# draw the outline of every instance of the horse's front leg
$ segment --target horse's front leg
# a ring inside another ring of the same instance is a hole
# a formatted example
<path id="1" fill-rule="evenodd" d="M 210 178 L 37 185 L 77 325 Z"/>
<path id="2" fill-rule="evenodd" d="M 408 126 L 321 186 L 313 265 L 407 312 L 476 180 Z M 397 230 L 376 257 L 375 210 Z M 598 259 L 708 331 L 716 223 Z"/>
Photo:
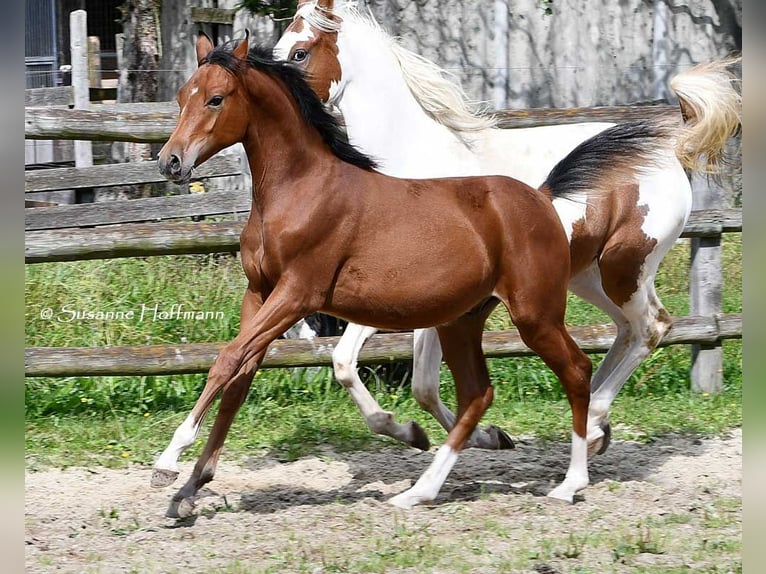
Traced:
<path id="1" fill-rule="evenodd" d="M 233 364 L 227 371 L 224 364 L 227 360 L 226 348 L 217 357 L 209 373 L 206 385 L 191 412 L 176 430 L 170 443 L 155 462 L 151 482 L 151 487 L 160 488 L 168 486 L 177 479 L 179 472 L 178 461 L 182 453 L 193 444 L 197 437 L 202 423 L 215 397 L 223 386 L 236 388 L 245 387 L 245 395 L 254 375 L 254 371 L 242 373 L 238 378 L 227 385 L 227 381 L 233 378 L 235 373 Z M 252 320 L 262 304 L 262 297 L 252 283 L 244 294 L 240 312 L 240 324 L 243 328 Z"/>
<path id="2" fill-rule="evenodd" d="M 213 479 L 219 455 L 234 417 L 246 398 L 253 376 L 264 356 L 269 344 L 290 326 L 307 313 L 302 302 L 291 289 L 277 287 L 256 313 L 244 320 L 236 338 L 222 350 L 210 371 L 205 388 L 193 411 L 192 416 L 200 412 L 204 415 L 217 393 L 223 391 L 219 410 L 207 441 L 189 479 L 173 497 L 167 512 L 168 517 L 185 517 L 192 513 L 194 506 L 194 497 L 202 486 Z M 198 426 L 201 419 L 194 418 Z"/>

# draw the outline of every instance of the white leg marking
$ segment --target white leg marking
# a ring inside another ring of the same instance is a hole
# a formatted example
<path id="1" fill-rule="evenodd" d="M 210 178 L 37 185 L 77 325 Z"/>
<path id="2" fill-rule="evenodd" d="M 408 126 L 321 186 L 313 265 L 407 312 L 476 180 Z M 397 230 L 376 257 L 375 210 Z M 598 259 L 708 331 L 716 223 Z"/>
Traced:
<path id="1" fill-rule="evenodd" d="M 455 426 L 455 415 L 441 402 L 439 394 L 440 376 L 440 365 L 442 356 L 437 329 L 418 329 L 414 331 L 413 367 L 412 388 L 413 396 L 421 407 L 432 415 L 448 432 Z"/>
<path id="2" fill-rule="evenodd" d="M 348 392 L 373 432 L 394 436 L 396 424 L 391 414 L 383 410 L 362 382 L 357 372 L 357 360 L 362 347 L 369 337 L 378 331 L 375 328 L 349 323 L 344 331 L 340 341 L 333 351 L 333 365 L 336 378 Z"/>
<path id="3" fill-rule="evenodd" d="M 547 495 L 550 497 L 573 503 L 575 493 L 589 485 L 588 466 L 588 457 L 587 440 L 578 436 L 574 431 L 572 435 L 571 455 L 569 468 L 564 481 Z"/>
<path id="4" fill-rule="evenodd" d="M 201 420 L 195 426 L 192 414 L 189 414 L 182 424 L 175 430 L 172 440 L 168 447 L 164 450 L 155 463 L 154 468 L 178 472 L 178 468 L 177 461 L 183 451 L 193 444 L 198 434 L 200 427 Z"/>
<path id="5" fill-rule="evenodd" d="M 412 487 L 390 499 L 389 503 L 400 508 L 408 510 L 414 506 L 425 502 L 429 502 L 435 499 L 457 459 L 458 453 L 446 444 L 440 447 L 429 467 Z"/>
<path id="6" fill-rule="evenodd" d="M 378 331 L 375 328 L 349 323 L 346 328 L 339 342 L 332 353 L 334 373 L 337 379 L 349 392 L 360 410 L 365 417 L 382 410 L 369 393 L 362 383 L 357 372 L 357 361 L 360 350 L 369 337 Z"/>
<path id="7" fill-rule="evenodd" d="M 316 337 L 316 333 L 308 324 L 305 319 L 301 319 L 287 330 L 284 334 L 285 338 L 290 339 L 303 339 L 311 341 Z"/>

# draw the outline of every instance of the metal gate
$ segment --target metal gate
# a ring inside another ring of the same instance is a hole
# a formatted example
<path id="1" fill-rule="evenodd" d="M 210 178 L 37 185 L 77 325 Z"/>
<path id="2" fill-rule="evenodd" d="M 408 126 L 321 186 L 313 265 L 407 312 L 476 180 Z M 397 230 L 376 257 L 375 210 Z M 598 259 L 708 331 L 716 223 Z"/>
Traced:
<path id="1" fill-rule="evenodd" d="M 51 87 L 60 85 L 60 75 L 58 69 L 58 60 L 56 34 L 56 11 L 55 0 L 26 0 L 25 5 L 25 58 L 26 88 Z"/>

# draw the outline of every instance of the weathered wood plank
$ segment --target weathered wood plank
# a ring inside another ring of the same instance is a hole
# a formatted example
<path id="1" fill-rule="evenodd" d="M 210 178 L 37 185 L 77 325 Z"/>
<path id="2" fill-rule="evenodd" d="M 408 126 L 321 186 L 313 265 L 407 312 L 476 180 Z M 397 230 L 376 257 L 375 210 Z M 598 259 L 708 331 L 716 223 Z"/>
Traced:
<path id="1" fill-rule="evenodd" d="M 165 142 L 176 125 L 176 115 L 167 112 L 135 111 L 128 112 L 100 110 L 83 110 L 43 107 L 26 107 L 25 112 L 25 139 L 64 139 L 106 141 Z"/>
<path id="2" fill-rule="evenodd" d="M 168 138 L 176 122 L 178 109 L 174 101 L 136 104 L 94 104 L 87 114 L 73 110 L 59 108 L 25 107 L 25 139 L 86 139 L 106 141 L 130 141 L 161 142 Z M 494 113 L 500 118 L 499 127 L 506 128 L 530 127 L 568 123 L 575 123 L 591 121 L 618 122 L 640 119 L 665 114 L 678 113 L 677 107 L 668 105 L 655 105 L 637 106 L 633 105 L 590 108 L 539 108 L 523 110 L 500 110 Z"/>
<path id="3" fill-rule="evenodd" d="M 235 252 L 239 250 L 239 237 L 245 221 L 235 222 L 221 222 L 128 224 L 88 229 L 62 229 L 25 232 L 25 263 L 31 263 L 159 255 Z"/>
<path id="4" fill-rule="evenodd" d="M 166 178 L 159 173 L 157 161 L 147 161 L 100 165 L 84 168 L 61 168 L 30 170 L 25 172 L 25 192 L 45 192 L 62 190 L 166 182 Z M 195 179 L 238 175 L 242 169 L 237 156 L 218 154 L 210 159 L 195 170 Z"/>
<path id="5" fill-rule="evenodd" d="M 533 108 L 521 110 L 499 110 L 494 112 L 499 121 L 498 128 L 518 128 L 535 127 L 548 125 L 567 124 L 586 122 L 610 122 L 617 123 L 651 118 L 660 115 L 669 115 L 674 114 L 680 116 L 680 112 L 678 106 L 663 104 L 635 104 L 626 106 L 609 106 L 586 108 Z"/>
<path id="6" fill-rule="evenodd" d="M 25 262 L 30 263 L 123 257 L 216 252 L 216 248 L 223 252 L 236 252 L 239 248 L 239 233 L 243 223 L 220 222 L 206 224 L 204 231 L 200 231 L 199 246 L 195 244 L 194 226 L 202 224 L 186 223 L 127 224 L 120 226 L 76 230 L 58 229 L 27 231 L 25 235 Z M 737 210 L 726 210 L 732 212 L 724 218 L 728 222 L 723 231 L 741 230 L 741 211 Z M 711 214 L 704 214 L 699 217 L 705 220 L 712 218 Z M 698 228 L 695 233 L 701 233 Z M 137 234 L 131 238 L 131 233 Z"/>
<path id="7" fill-rule="evenodd" d="M 31 377 L 134 375 L 163 375 L 206 372 L 225 343 L 206 343 L 200 344 L 79 348 L 39 347 L 25 349 L 25 375 Z M 277 340 L 270 346 L 262 368 L 320 366 L 332 366 L 332 350 L 339 341 L 339 337 L 325 337 L 312 340 Z M 672 328 L 659 345 L 686 344 L 696 341 L 710 341 L 728 338 L 741 338 L 742 321 L 741 314 L 730 314 L 718 318 L 702 317 L 676 317 Z M 410 360 L 412 356 L 412 333 L 381 333 L 373 336 L 364 346 L 359 357 L 360 365 L 394 360 Z M 515 330 L 484 333 L 483 348 L 487 357 L 512 357 L 532 355 Z M 615 338 L 615 329 L 613 325 L 570 327 L 570 333 L 586 352 L 606 352 Z"/>
<path id="8" fill-rule="evenodd" d="M 203 7 L 191 7 L 191 20 L 196 23 L 227 24 L 233 24 L 237 10 L 234 9 Z"/>
<path id="9" fill-rule="evenodd" d="M 690 313 L 697 315 L 715 315 L 721 313 L 723 297 L 723 277 L 722 268 L 723 254 L 720 234 L 712 236 L 699 236 L 691 239 L 691 262 L 689 275 L 690 295 Z M 723 348 L 719 341 L 699 341 L 692 345 L 691 387 L 695 392 L 719 393 L 723 387 Z M 722 187 L 712 180 L 694 175 L 692 179 L 693 193 L 692 209 L 708 209 L 723 205 L 725 193 Z"/>
<path id="10" fill-rule="evenodd" d="M 742 213 L 741 209 L 701 209 L 692 211 L 682 234 L 682 237 L 714 237 L 726 232 L 742 232 Z"/>
<path id="11" fill-rule="evenodd" d="M 50 106 L 71 106 L 74 102 L 74 95 L 72 86 L 59 86 L 61 87 L 39 88 L 31 88 L 25 90 L 25 106 L 35 107 Z"/>
<path id="12" fill-rule="evenodd" d="M 168 220 L 182 217 L 201 216 L 228 215 L 246 213 L 250 211 L 251 201 L 250 193 L 240 190 L 226 190 L 208 193 L 134 199 L 53 207 L 25 212 L 25 227 L 26 231 L 37 230 L 72 228 Z"/>

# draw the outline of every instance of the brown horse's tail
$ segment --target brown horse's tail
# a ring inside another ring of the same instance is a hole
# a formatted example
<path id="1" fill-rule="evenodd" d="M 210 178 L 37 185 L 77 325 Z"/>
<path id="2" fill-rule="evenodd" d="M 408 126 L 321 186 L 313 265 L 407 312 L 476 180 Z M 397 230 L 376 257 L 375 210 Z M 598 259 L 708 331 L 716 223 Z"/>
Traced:
<path id="1" fill-rule="evenodd" d="M 678 97 L 684 122 L 684 126 L 676 136 L 676 155 L 684 167 L 693 171 L 700 170 L 709 173 L 718 173 L 724 160 L 725 145 L 728 139 L 738 133 L 741 120 L 741 95 L 739 89 L 739 81 L 730 69 L 741 61 L 740 56 L 699 65 L 672 78 L 670 86 Z"/>

